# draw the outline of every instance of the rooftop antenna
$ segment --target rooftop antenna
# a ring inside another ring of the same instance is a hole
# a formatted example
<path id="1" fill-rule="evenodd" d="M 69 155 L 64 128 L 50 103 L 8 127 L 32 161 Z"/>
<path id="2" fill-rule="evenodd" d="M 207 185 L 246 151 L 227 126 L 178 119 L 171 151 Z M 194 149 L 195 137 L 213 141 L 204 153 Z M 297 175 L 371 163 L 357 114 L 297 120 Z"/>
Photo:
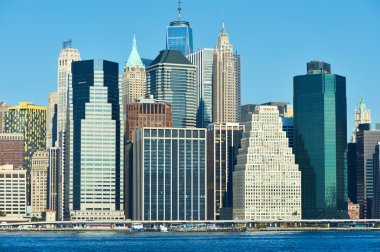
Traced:
<path id="1" fill-rule="evenodd" d="M 181 4 L 181 0 L 179 0 L 178 3 L 178 21 L 181 21 L 181 9 L 182 11 Z"/>

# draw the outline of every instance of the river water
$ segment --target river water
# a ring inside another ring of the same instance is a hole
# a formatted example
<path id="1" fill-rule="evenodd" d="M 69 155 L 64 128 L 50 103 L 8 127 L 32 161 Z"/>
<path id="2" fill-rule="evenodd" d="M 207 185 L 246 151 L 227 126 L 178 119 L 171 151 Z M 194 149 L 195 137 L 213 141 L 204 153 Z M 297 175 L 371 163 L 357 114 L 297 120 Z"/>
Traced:
<path id="1" fill-rule="evenodd" d="M 234 233 L 156 233 L 147 232 L 135 233 L 124 231 L 27 231 L 6 232 L 0 231 L 0 251 L 114 251 L 321 251 L 380 251 L 380 231 L 325 232 L 256 232 Z"/>

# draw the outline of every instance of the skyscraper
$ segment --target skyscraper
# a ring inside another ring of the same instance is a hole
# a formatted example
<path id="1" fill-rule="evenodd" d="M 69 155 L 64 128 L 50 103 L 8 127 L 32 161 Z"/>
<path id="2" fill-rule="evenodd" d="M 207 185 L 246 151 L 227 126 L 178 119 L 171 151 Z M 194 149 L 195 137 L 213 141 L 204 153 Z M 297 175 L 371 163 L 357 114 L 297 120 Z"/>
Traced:
<path id="1" fill-rule="evenodd" d="M 367 109 L 365 103 L 364 104 L 364 99 L 365 98 L 361 97 L 360 103 L 358 109 L 355 109 L 354 118 L 354 127 L 352 133 L 352 137 L 351 142 L 354 143 L 356 142 L 356 133 L 358 130 L 358 126 L 361 124 L 370 124 L 371 122 L 371 116 L 370 109 Z"/>
<path id="2" fill-rule="evenodd" d="M 46 122 L 46 147 L 48 148 L 54 146 L 57 139 L 57 126 L 58 106 L 58 101 L 57 92 L 50 92 L 49 95 L 47 111 Z"/>
<path id="3" fill-rule="evenodd" d="M 42 212 L 46 211 L 47 205 L 47 194 L 48 190 L 47 186 L 48 170 L 48 151 L 38 151 L 34 153 L 32 158 L 31 179 L 31 201 L 32 215 L 33 217 L 42 218 Z"/>
<path id="4" fill-rule="evenodd" d="M 206 129 L 189 128 L 140 128 L 135 131 L 133 148 L 134 158 L 133 168 L 134 178 L 133 186 L 134 190 L 133 207 L 133 219 L 138 220 L 206 220 L 207 213 L 206 206 L 206 168 Z"/>
<path id="5" fill-rule="evenodd" d="M 5 123 L 5 132 L 10 133 L 23 133 L 24 137 L 24 168 L 26 168 L 28 172 L 30 172 L 31 166 L 31 159 L 34 153 L 37 151 L 46 149 L 46 112 L 47 108 L 42 106 L 35 105 L 29 102 L 20 102 L 19 106 L 9 107 L 6 114 Z"/>
<path id="6" fill-rule="evenodd" d="M 118 63 L 102 60 L 86 60 L 72 62 L 72 80 L 69 92 L 69 110 L 70 124 L 68 152 L 69 156 L 69 180 L 66 185 L 69 189 L 69 203 L 70 219 L 75 220 L 116 220 L 124 219 L 123 172 L 123 136 L 124 132 L 123 117 L 119 87 Z"/>
<path id="7" fill-rule="evenodd" d="M 372 212 L 374 193 L 374 163 L 373 156 L 375 153 L 378 142 L 380 142 L 380 130 L 372 130 L 369 124 L 360 124 L 356 133 L 356 162 L 357 184 L 357 203 L 360 204 L 360 217 L 368 219 L 372 218 Z"/>
<path id="8" fill-rule="evenodd" d="M 160 103 L 167 103 L 172 105 L 172 113 L 173 127 L 196 127 L 196 110 L 197 106 L 196 101 L 196 66 L 192 65 L 190 61 L 178 51 L 168 50 L 163 50 L 155 59 L 147 69 L 147 96 L 150 95 Z"/>
<path id="9" fill-rule="evenodd" d="M 378 143 L 377 143 L 375 148 L 375 152 L 373 156 L 373 209 L 372 218 L 379 219 L 380 217 L 380 142 Z"/>
<path id="10" fill-rule="evenodd" d="M 56 147 L 52 147 L 48 149 L 49 154 L 48 155 L 48 163 L 47 186 L 47 208 L 56 212 L 56 219 L 63 221 L 63 200 L 62 196 L 64 190 L 62 182 L 63 182 L 63 178 L 62 174 L 60 170 L 61 166 L 60 165 L 60 148 Z"/>
<path id="11" fill-rule="evenodd" d="M 207 191 L 208 189 L 207 206 L 208 220 L 227 219 L 232 219 L 233 186 L 232 182 L 233 182 L 232 176 L 234 167 L 237 163 L 237 157 L 244 126 L 238 123 L 225 123 L 221 124 L 209 124 L 207 131 Z"/>
<path id="12" fill-rule="evenodd" d="M 190 23 L 186 21 L 182 21 L 182 16 L 181 12 L 182 10 L 181 5 L 181 1 L 179 0 L 178 3 L 179 4 L 178 9 L 178 20 L 170 22 L 169 26 L 167 27 L 166 42 L 166 50 L 173 50 L 180 51 L 185 57 L 193 52 L 193 39 L 192 28 L 190 27 Z"/>
<path id="13" fill-rule="evenodd" d="M 295 154 L 296 158 L 296 162 L 299 166 L 302 173 L 302 217 L 307 219 L 312 218 L 316 219 L 321 218 L 348 218 L 347 213 L 347 166 L 346 162 L 347 148 L 347 117 L 346 94 L 346 78 L 342 76 L 331 74 L 331 66 L 327 63 L 316 61 L 312 61 L 307 64 L 308 74 L 293 77 L 294 101 Z"/>
<path id="14" fill-rule="evenodd" d="M 141 60 L 137 50 L 136 39 L 134 35 L 132 49 L 129 57 L 124 67 L 124 71 L 122 81 L 122 96 L 123 106 L 127 105 L 126 104 L 135 102 L 137 98 L 138 99 L 144 98 L 146 93 L 146 76 L 145 67 Z"/>
<path id="15" fill-rule="evenodd" d="M 213 123 L 238 122 L 239 109 L 238 104 L 239 95 L 236 93 L 239 89 L 237 86 L 235 70 L 235 57 L 233 51 L 233 47 L 225 30 L 223 22 L 221 33 L 218 38 L 218 41 L 214 49 L 213 64 Z"/>
<path id="16" fill-rule="evenodd" d="M 67 95 L 69 87 L 69 75 L 71 72 L 71 63 L 80 60 L 80 54 L 78 49 L 72 48 L 72 41 L 71 40 L 63 42 L 63 46 L 59 56 L 57 64 L 58 66 L 58 94 L 57 92 L 58 98 L 57 107 L 58 107 L 57 130 L 57 137 L 61 131 L 65 131 L 66 127 L 67 115 L 67 110 L 68 106 L 67 101 Z"/>
<path id="17" fill-rule="evenodd" d="M 237 114 L 238 121 L 239 121 L 241 116 L 241 112 L 240 108 L 241 104 L 241 55 L 236 51 L 234 55 L 235 76 L 236 88 L 236 102 L 238 116 Z"/>
<path id="18" fill-rule="evenodd" d="M 212 123 L 212 82 L 213 60 L 213 55 L 214 49 L 202 48 L 191 54 L 187 56 L 191 63 L 197 66 L 197 95 L 196 97 L 197 103 L 196 126 L 199 128 L 206 128 L 208 124 Z"/>
<path id="19" fill-rule="evenodd" d="M 241 147 L 237 159 L 237 164 L 233 173 L 233 213 L 234 219 L 245 220 L 301 220 L 301 174 L 295 161 L 294 155 L 288 145 L 288 140 L 282 128 L 281 119 L 277 108 L 273 106 L 258 106 L 256 110 L 252 115 L 252 120 L 245 125 L 246 129 L 241 140 Z"/>

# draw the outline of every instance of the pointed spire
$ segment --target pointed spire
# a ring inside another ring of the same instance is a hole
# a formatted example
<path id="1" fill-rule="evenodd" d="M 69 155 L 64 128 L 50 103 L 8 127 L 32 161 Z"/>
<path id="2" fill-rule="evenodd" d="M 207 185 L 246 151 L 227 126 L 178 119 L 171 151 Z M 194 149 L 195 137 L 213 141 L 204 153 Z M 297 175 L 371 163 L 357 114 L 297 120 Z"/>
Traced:
<path id="1" fill-rule="evenodd" d="M 360 104 L 359 109 L 362 110 L 366 110 L 366 105 L 365 105 L 363 96 L 361 96 Z"/>
<path id="2" fill-rule="evenodd" d="M 181 0 L 179 0 L 178 3 L 178 21 L 181 21 L 182 17 L 181 16 L 181 9 L 182 11 L 181 4 Z"/>
<path id="3" fill-rule="evenodd" d="M 130 55 L 125 65 L 125 67 L 135 67 L 137 66 L 143 68 L 144 66 L 138 53 L 137 48 L 137 44 L 135 34 L 133 38 L 132 49 Z"/>

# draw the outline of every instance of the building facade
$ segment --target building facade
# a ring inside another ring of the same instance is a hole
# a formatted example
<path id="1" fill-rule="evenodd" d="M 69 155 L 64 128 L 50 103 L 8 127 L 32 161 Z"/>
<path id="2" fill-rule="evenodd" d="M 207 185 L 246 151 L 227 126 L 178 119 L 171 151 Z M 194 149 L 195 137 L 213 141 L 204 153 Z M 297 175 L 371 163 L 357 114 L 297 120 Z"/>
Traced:
<path id="1" fill-rule="evenodd" d="M 124 67 L 124 71 L 122 81 L 122 96 L 123 108 L 127 104 L 136 102 L 137 99 L 141 99 L 145 97 L 146 91 L 146 74 L 145 67 L 138 53 L 137 48 L 136 40 L 134 35 L 132 49 L 129 57 Z"/>
<path id="2" fill-rule="evenodd" d="M 27 169 L 30 173 L 31 165 L 31 161 L 33 154 L 37 151 L 41 150 L 45 150 L 46 146 L 46 107 L 40 106 L 35 105 L 29 102 L 20 102 L 19 106 L 9 107 L 6 115 L 5 126 L 5 132 L 10 133 L 23 133 L 24 137 L 24 163 L 23 167 Z"/>
<path id="3" fill-rule="evenodd" d="M 70 124 L 68 154 L 69 160 L 68 180 L 65 185 L 69 187 L 69 204 L 70 220 L 117 220 L 124 219 L 123 184 L 124 178 L 123 141 L 124 135 L 123 114 L 119 86 L 118 63 L 102 60 L 86 60 L 72 62 L 72 81 L 70 87 L 69 108 Z"/>
<path id="4" fill-rule="evenodd" d="M 133 166 L 134 179 L 133 186 L 134 191 L 133 206 L 133 220 L 206 220 L 207 214 L 206 203 L 207 199 L 206 184 L 207 179 L 206 170 L 206 129 L 168 128 L 140 128 L 134 132 L 133 157 L 134 161 Z"/>
<path id="5" fill-rule="evenodd" d="M 361 218 L 370 219 L 372 218 L 373 203 L 374 195 L 374 161 L 373 157 L 375 153 L 378 142 L 380 142 L 380 130 L 371 130 L 370 124 L 360 124 L 356 133 L 356 160 L 357 182 L 357 202 L 360 206 L 361 211 L 360 216 Z"/>
<path id="6" fill-rule="evenodd" d="M 56 141 L 57 141 L 57 132 L 58 102 L 58 97 L 57 92 L 50 92 L 49 95 L 47 111 L 46 118 L 46 148 L 49 148 L 54 146 Z"/>
<path id="7" fill-rule="evenodd" d="M 24 137 L 23 133 L 0 133 L 0 165 L 12 164 L 16 168 L 25 166 L 24 165 Z"/>
<path id="8" fill-rule="evenodd" d="M 252 121 L 245 124 L 246 128 L 242 138 L 236 165 L 233 174 L 233 218 L 240 220 L 301 220 L 301 174 L 296 163 L 292 149 L 288 147 L 288 140 L 282 128 L 282 122 L 277 108 L 272 106 L 258 106 L 256 110 L 252 115 Z"/>
<path id="9" fill-rule="evenodd" d="M 206 48 L 202 48 L 191 54 L 187 56 L 191 63 L 197 66 L 197 70 L 196 74 L 197 80 L 197 94 L 196 98 L 197 102 L 196 127 L 201 128 L 207 128 L 208 124 L 212 124 L 212 81 L 213 61 L 213 57 L 214 49 Z"/>
<path id="10" fill-rule="evenodd" d="M 234 55 L 235 76 L 236 88 L 236 96 L 237 101 L 236 103 L 238 116 L 237 114 L 237 121 L 240 121 L 241 113 L 240 115 L 241 109 L 240 111 L 241 103 L 241 55 L 236 51 Z"/>
<path id="11" fill-rule="evenodd" d="M 166 40 L 166 50 L 173 50 L 180 51 L 185 57 L 193 52 L 193 38 L 192 29 L 189 22 L 182 20 L 182 16 L 181 12 L 182 10 L 181 5 L 181 1 L 179 1 L 178 12 L 178 20 L 170 22 L 169 26 L 167 27 Z"/>
<path id="12" fill-rule="evenodd" d="M 64 189 L 63 186 L 63 178 L 62 174 L 60 170 L 60 147 L 52 147 L 48 149 L 48 162 L 47 185 L 47 206 L 46 208 L 51 210 L 55 212 L 56 216 L 56 220 L 63 221 L 63 201 L 62 197 Z"/>
<path id="13" fill-rule="evenodd" d="M 0 211 L 5 212 L 6 216 L 4 217 L 0 217 L 0 221 L 15 220 L 22 220 L 27 214 L 27 202 L 26 179 L 26 170 L 20 168 L 16 168 L 12 165 L 4 165 L 0 167 Z"/>
<path id="14" fill-rule="evenodd" d="M 160 103 L 172 104 L 172 113 L 173 127 L 196 127 L 196 112 L 197 108 L 196 97 L 196 66 L 192 65 L 190 61 L 178 51 L 170 50 L 164 50 L 159 54 L 147 69 L 147 96 L 151 95 Z"/>
<path id="15" fill-rule="evenodd" d="M 213 123 L 234 122 L 238 122 L 239 117 L 239 94 L 236 93 L 239 89 L 237 86 L 235 69 L 235 58 L 232 45 L 229 40 L 229 38 L 224 28 L 224 22 L 220 33 L 218 40 L 214 50 L 213 63 Z"/>
<path id="16" fill-rule="evenodd" d="M 32 158 L 31 179 L 31 199 L 32 217 L 36 217 L 40 219 L 42 218 L 42 214 L 47 208 L 47 197 L 48 189 L 47 185 L 48 177 L 48 163 L 49 155 L 48 151 L 38 151 L 34 153 Z"/>
<path id="17" fill-rule="evenodd" d="M 208 220 L 228 219 L 232 219 L 232 214 L 228 215 L 228 211 L 232 212 L 233 194 L 233 181 L 232 176 L 234 169 L 234 167 L 237 163 L 237 156 L 240 145 L 241 138 L 244 131 L 244 125 L 237 123 L 224 123 L 222 124 L 212 124 L 208 126 L 207 133 L 207 196 L 207 206 Z"/>
<path id="18" fill-rule="evenodd" d="M 3 102 L 0 102 L 0 133 L 4 132 L 5 124 L 5 119 L 6 111 L 7 113 L 9 107 L 12 107 L 12 105 L 7 104 Z"/>
<path id="19" fill-rule="evenodd" d="M 294 99 L 295 150 L 296 162 L 299 166 L 302 173 L 302 217 L 306 219 L 335 218 L 348 218 L 347 211 L 347 165 L 346 161 L 347 149 L 347 116 L 346 93 L 346 78 L 342 76 L 331 74 L 331 68 L 329 64 L 323 62 L 313 61 L 307 64 L 308 74 L 294 77 L 293 81 Z"/>
<path id="20" fill-rule="evenodd" d="M 172 105 L 168 104 L 157 103 L 153 100 L 139 100 L 139 102 L 131 103 L 127 104 L 125 110 L 126 117 L 125 126 L 125 138 L 127 142 L 133 142 L 133 134 L 134 130 L 144 127 L 173 127 L 172 116 Z"/>

